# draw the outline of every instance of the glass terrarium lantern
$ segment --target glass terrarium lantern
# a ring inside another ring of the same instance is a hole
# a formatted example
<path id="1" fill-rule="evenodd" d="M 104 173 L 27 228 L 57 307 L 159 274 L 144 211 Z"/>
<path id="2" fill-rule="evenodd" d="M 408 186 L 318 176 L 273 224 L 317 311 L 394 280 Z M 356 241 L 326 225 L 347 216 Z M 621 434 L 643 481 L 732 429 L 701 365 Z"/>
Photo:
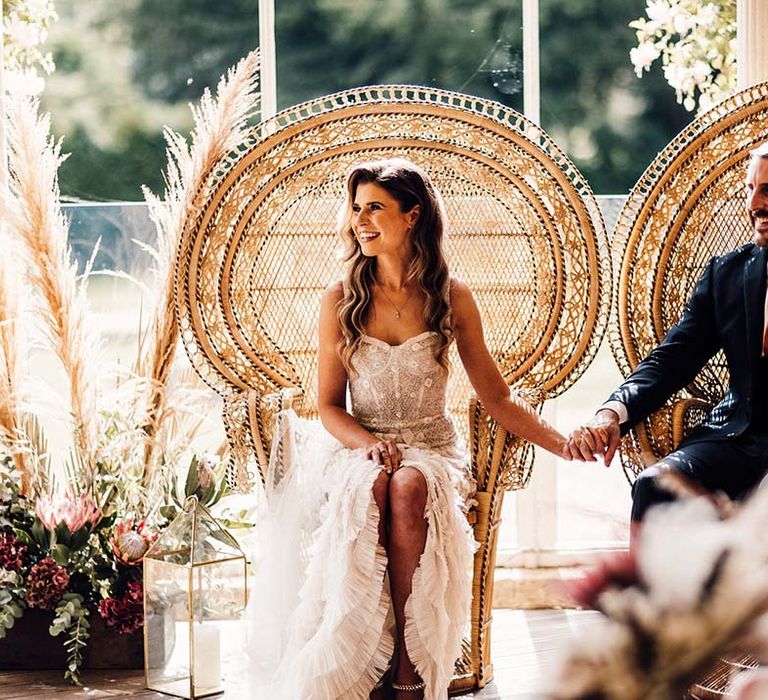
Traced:
<path id="1" fill-rule="evenodd" d="M 223 662 L 227 655 L 227 643 L 236 644 L 237 624 L 247 601 L 246 558 L 234 538 L 220 525 L 193 495 L 185 503 L 183 509 L 145 554 L 144 561 L 145 662 L 146 684 L 149 689 L 184 698 L 198 698 L 223 692 Z"/>

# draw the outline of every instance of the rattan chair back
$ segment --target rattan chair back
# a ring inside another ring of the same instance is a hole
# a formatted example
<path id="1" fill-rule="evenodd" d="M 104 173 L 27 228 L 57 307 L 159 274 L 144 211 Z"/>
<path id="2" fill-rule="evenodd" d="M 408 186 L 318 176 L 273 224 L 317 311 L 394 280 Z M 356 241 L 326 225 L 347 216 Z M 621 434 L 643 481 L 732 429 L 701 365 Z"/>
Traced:
<path id="1" fill-rule="evenodd" d="M 655 159 L 632 190 L 620 214 L 612 241 L 613 258 L 617 266 L 614 307 L 618 315 L 609 332 L 612 351 L 625 377 L 657 345 L 681 315 L 684 305 L 710 258 L 741 246 L 750 241 L 750 226 L 745 207 L 744 184 L 749 151 L 768 138 L 768 84 L 761 84 L 740 92 L 693 121 Z M 729 378 L 724 356 L 720 353 L 709 362 L 693 382 L 664 408 L 638 427 L 622 446 L 622 456 L 630 480 L 641 469 L 665 456 L 706 413 L 706 406 L 720 401 Z M 680 405 L 680 399 L 697 399 Z"/>
<path id="2" fill-rule="evenodd" d="M 449 220 L 448 252 L 451 271 L 474 290 L 484 320 L 487 342 L 507 381 L 537 388 L 544 397 L 553 397 L 575 382 L 594 356 L 606 323 L 606 296 L 610 275 L 604 226 L 596 201 L 583 178 L 549 137 L 523 116 L 498 104 L 466 96 L 427 89 L 391 86 L 352 90 L 298 106 L 257 127 L 246 142 L 217 167 L 207 185 L 210 193 L 198 218 L 187 226 L 177 271 L 177 298 L 182 337 L 194 368 L 221 395 L 251 387 L 265 394 L 289 386 L 302 390 L 304 414 L 314 415 L 316 392 L 316 328 L 321 291 L 342 273 L 335 228 L 347 170 L 360 161 L 397 156 L 407 157 L 427 170 L 444 196 Z M 454 411 L 465 412 L 471 390 L 455 355 L 449 404 Z"/>

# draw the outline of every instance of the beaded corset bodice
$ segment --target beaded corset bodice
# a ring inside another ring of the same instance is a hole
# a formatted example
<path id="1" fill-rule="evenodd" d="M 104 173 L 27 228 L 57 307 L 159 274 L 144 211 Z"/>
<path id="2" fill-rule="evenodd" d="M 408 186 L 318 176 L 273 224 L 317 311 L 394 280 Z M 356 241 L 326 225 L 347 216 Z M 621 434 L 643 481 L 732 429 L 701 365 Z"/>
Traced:
<path id="1" fill-rule="evenodd" d="M 445 409 L 446 399 L 447 372 L 439 365 L 432 352 L 437 335 L 430 330 L 410 338 L 400 345 L 393 346 L 376 338 L 364 334 L 352 358 L 352 365 L 355 371 L 350 376 L 350 390 L 353 416 L 367 429 L 384 438 L 416 447 L 426 447 L 437 451 L 452 450 L 457 442 L 455 428 Z"/>

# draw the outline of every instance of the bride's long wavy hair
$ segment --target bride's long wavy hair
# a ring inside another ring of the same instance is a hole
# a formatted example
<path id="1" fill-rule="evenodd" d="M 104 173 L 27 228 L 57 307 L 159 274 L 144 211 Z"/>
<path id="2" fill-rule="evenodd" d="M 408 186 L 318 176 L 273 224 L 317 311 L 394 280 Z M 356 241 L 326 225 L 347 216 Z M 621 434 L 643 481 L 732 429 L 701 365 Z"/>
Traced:
<path id="1" fill-rule="evenodd" d="M 372 183 L 381 187 L 397 200 L 403 213 L 411 211 L 415 205 L 420 205 L 420 214 L 411 232 L 414 252 L 407 274 L 407 282 L 414 282 L 427 299 L 423 312 L 423 318 L 429 330 L 437 334 L 438 341 L 435 345 L 435 358 L 444 369 L 448 369 L 448 349 L 453 335 L 451 327 L 448 297 L 450 278 L 443 248 L 446 222 L 442 198 L 424 171 L 413 163 L 403 159 L 389 159 L 359 164 L 350 171 L 347 178 L 347 197 L 340 215 L 339 233 L 344 244 L 344 294 L 338 305 L 338 319 L 343 336 L 338 349 L 343 363 L 348 372 L 352 372 L 351 358 L 359 344 L 371 309 L 377 259 L 362 254 L 360 245 L 352 229 L 352 208 L 358 185 Z"/>

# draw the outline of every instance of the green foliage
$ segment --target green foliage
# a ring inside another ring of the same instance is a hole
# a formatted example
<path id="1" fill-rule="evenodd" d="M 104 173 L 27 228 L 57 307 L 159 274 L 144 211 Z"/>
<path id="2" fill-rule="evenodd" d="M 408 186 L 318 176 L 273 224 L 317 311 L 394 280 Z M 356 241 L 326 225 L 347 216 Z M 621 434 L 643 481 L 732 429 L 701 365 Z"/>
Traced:
<path id="1" fill-rule="evenodd" d="M 14 627 L 16 620 L 22 617 L 26 605 L 23 593 L 21 576 L 13 572 L 2 570 L 0 573 L 0 641 L 6 636 L 6 632 Z"/>
<path id="2" fill-rule="evenodd" d="M 67 667 L 64 676 L 75 684 L 80 685 L 79 672 L 83 659 L 83 654 L 90 634 L 89 611 L 83 604 L 83 597 L 76 593 L 65 593 L 55 610 L 55 617 L 49 629 L 50 636 L 57 636 L 62 633 L 66 633 L 67 637 L 64 646 L 67 652 Z"/>
<path id="3" fill-rule="evenodd" d="M 60 21 L 54 45 L 59 70 L 49 79 L 44 107 L 54 113 L 54 127 L 67 137 L 65 149 L 73 154 L 61 169 L 62 193 L 87 199 L 138 199 L 142 182 L 160 192 L 164 149 L 160 135 L 163 123 L 184 131 L 189 123 L 185 102 L 195 99 L 231 65 L 258 43 L 258 0 L 232 0 L 224 4 L 210 0 L 131 0 L 118 7 L 104 0 L 81 3 L 59 0 Z M 404 82 L 461 91 L 496 100 L 522 111 L 522 3 L 505 0 L 393 0 L 383 3 L 372 0 L 281 0 L 275 5 L 279 108 L 284 108 L 321 95 L 367 84 Z M 597 193 L 626 193 L 655 155 L 691 119 L 669 91 L 660 69 L 651 70 L 643 82 L 636 81 L 628 54 L 634 43 L 634 33 L 627 25 L 645 9 L 644 0 L 542 0 L 540 7 L 541 105 L 542 125 L 572 158 Z"/>

